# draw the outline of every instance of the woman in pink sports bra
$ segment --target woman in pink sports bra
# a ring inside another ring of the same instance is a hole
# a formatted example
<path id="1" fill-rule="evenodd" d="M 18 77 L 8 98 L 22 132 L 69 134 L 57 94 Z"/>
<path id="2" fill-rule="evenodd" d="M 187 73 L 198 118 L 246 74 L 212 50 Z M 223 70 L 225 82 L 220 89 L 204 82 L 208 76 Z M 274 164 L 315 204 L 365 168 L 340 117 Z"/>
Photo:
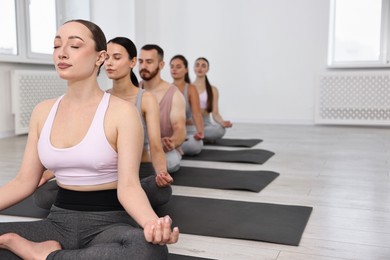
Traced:
<path id="1" fill-rule="evenodd" d="M 232 127 L 232 122 L 224 120 L 219 111 L 218 102 L 219 96 L 218 89 L 214 86 L 211 85 L 208 79 L 207 74 L 209 70 L 209 63 L 207 59 L 203 57 L 199 57 L 195 62 L 194 71 L 196 75 L 196 79 L 193 83 L 196 87 L 199 93 L 200 105 L 202 112 L 204 124 L 204 142 L 208 142 L 212 143 L 221 138 L 226 134 L 226 128 Z"/>
<path id="2" fill-rule="evenodd" d="M 140 170 L 141 185 L 146 193 L 153 209 L 168 202 L 171 196 L 172 192 L 171 184 L 173 179 L 168 172 L 165 154 L 162 145 L 160 136 L 159 105 L 154 95 L 142 89 L 138 88 L 138 80 L 132 69 L 137 63 L 137 52 L 135 44 L 129 39 L 124 37 L 117 37 L 108 41 L 107 48 L 107 58 L 104 64 L 106 73 L 109 78 L 113 80 L 113 87 L 106 92 L 123 99 L 135 105 L 139 112 L 144 130 L 144 147 L 142 155 Z M 45 171 L 44 176 L 41 180 L 39 189 L 35 192 L 33 196 L 35 204 L 41 208 L 46 209 L 50 209 L 54 202 L 58 191 L 58 186 L 55 181 L 47 181 L 55 176 L 51 171 Z"/>
<path id="3" fill-rule="evenodd" d="M 139 169 L 143 146 L 143 131 L 139 115 L 135 107 L 128 102 L 101 90 L 97 81 L 97 76 L 106 58 L 107 43 L 104 34 L 96 24 L 85 20 L 71 20 L 60 26 L 54 40 L 53 59 L 58 75 L 68 83 L 68 88 L 65 94 L 59 98 L 43 101 L 35 107 L 31 117 L 28 137 L 24 155 L 19 172 L 15 178 L 0 188 L 0 210 L 7 208 L 30 196 L 36 188 L 45 169 L 53 170 L 60 190 L 47 218 L 31 222 L 0 223 L 0 259 L 130 259 L 168 259 L 167 244 L 176 243 L 180 234 L 177 228 L 171 229 L 171 219 L 167 216 L 160 218 L 155 214 L 139 181 Z"/>

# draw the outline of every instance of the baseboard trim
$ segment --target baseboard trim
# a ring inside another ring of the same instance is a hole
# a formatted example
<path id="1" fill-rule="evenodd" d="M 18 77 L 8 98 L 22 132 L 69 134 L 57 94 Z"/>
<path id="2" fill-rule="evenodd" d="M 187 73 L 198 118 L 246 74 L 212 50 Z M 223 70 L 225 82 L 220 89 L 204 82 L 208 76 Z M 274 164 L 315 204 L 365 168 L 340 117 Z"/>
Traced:
<path id="1" fill-rule="evenodd" d="M 0 139 L 3 138 L 11 137 L 15 136 L 15 135 L 14 131 L 4 131 L 0 132 Z"/>

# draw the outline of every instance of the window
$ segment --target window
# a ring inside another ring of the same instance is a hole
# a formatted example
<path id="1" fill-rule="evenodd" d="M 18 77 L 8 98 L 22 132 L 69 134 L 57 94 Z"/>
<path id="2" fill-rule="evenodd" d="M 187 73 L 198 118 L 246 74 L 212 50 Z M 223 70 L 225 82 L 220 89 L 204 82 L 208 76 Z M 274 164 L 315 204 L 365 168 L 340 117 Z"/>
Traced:
<path id="1" fill-rule="evenodd" d="M 390 0 L 331 0 L 328 63 L 329 67 L 390 67 L 390 32 Z"/>
<path id="2" fill-rule="evenodd" d="M 36 55 L 51 55 L 53 51 L 53 39 L 56 32 L 57 27 L 56 22 L 56 6 L 54 0 L 29 0 L 30 2 L 28 9 L 29 38 L 30 40 L 29 56 L 32 57 Z"/>
<path id="3" fill-rule="evenodd" d="M 0 0 L 0 26 L 2 34 L 0 41 L 0 61 L 35 63 L 51 63 L 52 43 L 57 26 L 56 11 L 56 0 Z"/>
<path id="4" fill-rule="evenodd" d="M 17 55 L 18 53 L 17 45 L 16 26 L 15 4 L 14 0 L 2 0 L 0 3 L 0 31 L 4 34 L 0 38 L 0 54 L 13 55 Z"/>

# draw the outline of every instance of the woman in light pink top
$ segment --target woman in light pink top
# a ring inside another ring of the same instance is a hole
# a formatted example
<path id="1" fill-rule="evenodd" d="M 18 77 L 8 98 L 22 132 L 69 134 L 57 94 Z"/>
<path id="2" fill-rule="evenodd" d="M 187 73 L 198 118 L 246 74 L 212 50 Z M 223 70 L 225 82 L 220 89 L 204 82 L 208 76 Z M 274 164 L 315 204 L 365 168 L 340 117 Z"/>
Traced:
<path id="1" fill-rule="evenodd" d="M 221 138 L 225 135 L 226 129 L 232 127 L 232 123 L 230 121 L 224 120 L 219 111 L 218 103 L 219 95 L 218 89 L 214 86 L 211 85 L 208 79 L 207 74 L 209 70 L 209 63 L 207 59 L 203 57 L 199 57 L 195 62 L 194 71 L 196 75 L 196 79 L 193 83 L 196 87 L 199 93 L 200 105 L 202 112 L 204 124 L 204 141 L 212 143 Z"/>
<path id="2" fill-rule="evenodd" d="M 53 170 L 56 176 L 59 189 L 59 194 L 47 218 L 31 222 L 0 223 L 0 259 L 153 259 L 168 259 L 168 250 L 166 244 L 178 242 L 179 229 L 171 229 L 171 221 L 168 216 L 161 218 L 154 212 L 140 184 L 139 171 L 143 145 L 143 130 L 137 110 L 132 104 L 102 91 L 98 84 L 97 76 L 106 58 L 107 43 L 103 31 L 95 24 L 85 20 L 72 20 L 60 26 L 54 38 L 53 59 L 57 74 L 68 83 L 67 92 L 61 97 L 41 102 L 33 109 L 23 161 L 16 177 L 0 188 L 0 211 L 28 198 L 35 190 L 45 169 Z"/>

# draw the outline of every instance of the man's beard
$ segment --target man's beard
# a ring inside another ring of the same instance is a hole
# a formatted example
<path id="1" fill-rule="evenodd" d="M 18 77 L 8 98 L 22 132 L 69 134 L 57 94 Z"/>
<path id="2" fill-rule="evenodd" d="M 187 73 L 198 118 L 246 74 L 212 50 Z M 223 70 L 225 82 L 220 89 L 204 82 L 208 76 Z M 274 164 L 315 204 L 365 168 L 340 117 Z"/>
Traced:
<path id="1" fill-rule="evenodd" d="M 140 76 L 143 80 L 148 81 L 155 77 L 159 72 L 159 67 L 157 67 L 154 71 L 150 72 L 148 70 L 144 69 L 143 69 L 139 72 Z"/>

